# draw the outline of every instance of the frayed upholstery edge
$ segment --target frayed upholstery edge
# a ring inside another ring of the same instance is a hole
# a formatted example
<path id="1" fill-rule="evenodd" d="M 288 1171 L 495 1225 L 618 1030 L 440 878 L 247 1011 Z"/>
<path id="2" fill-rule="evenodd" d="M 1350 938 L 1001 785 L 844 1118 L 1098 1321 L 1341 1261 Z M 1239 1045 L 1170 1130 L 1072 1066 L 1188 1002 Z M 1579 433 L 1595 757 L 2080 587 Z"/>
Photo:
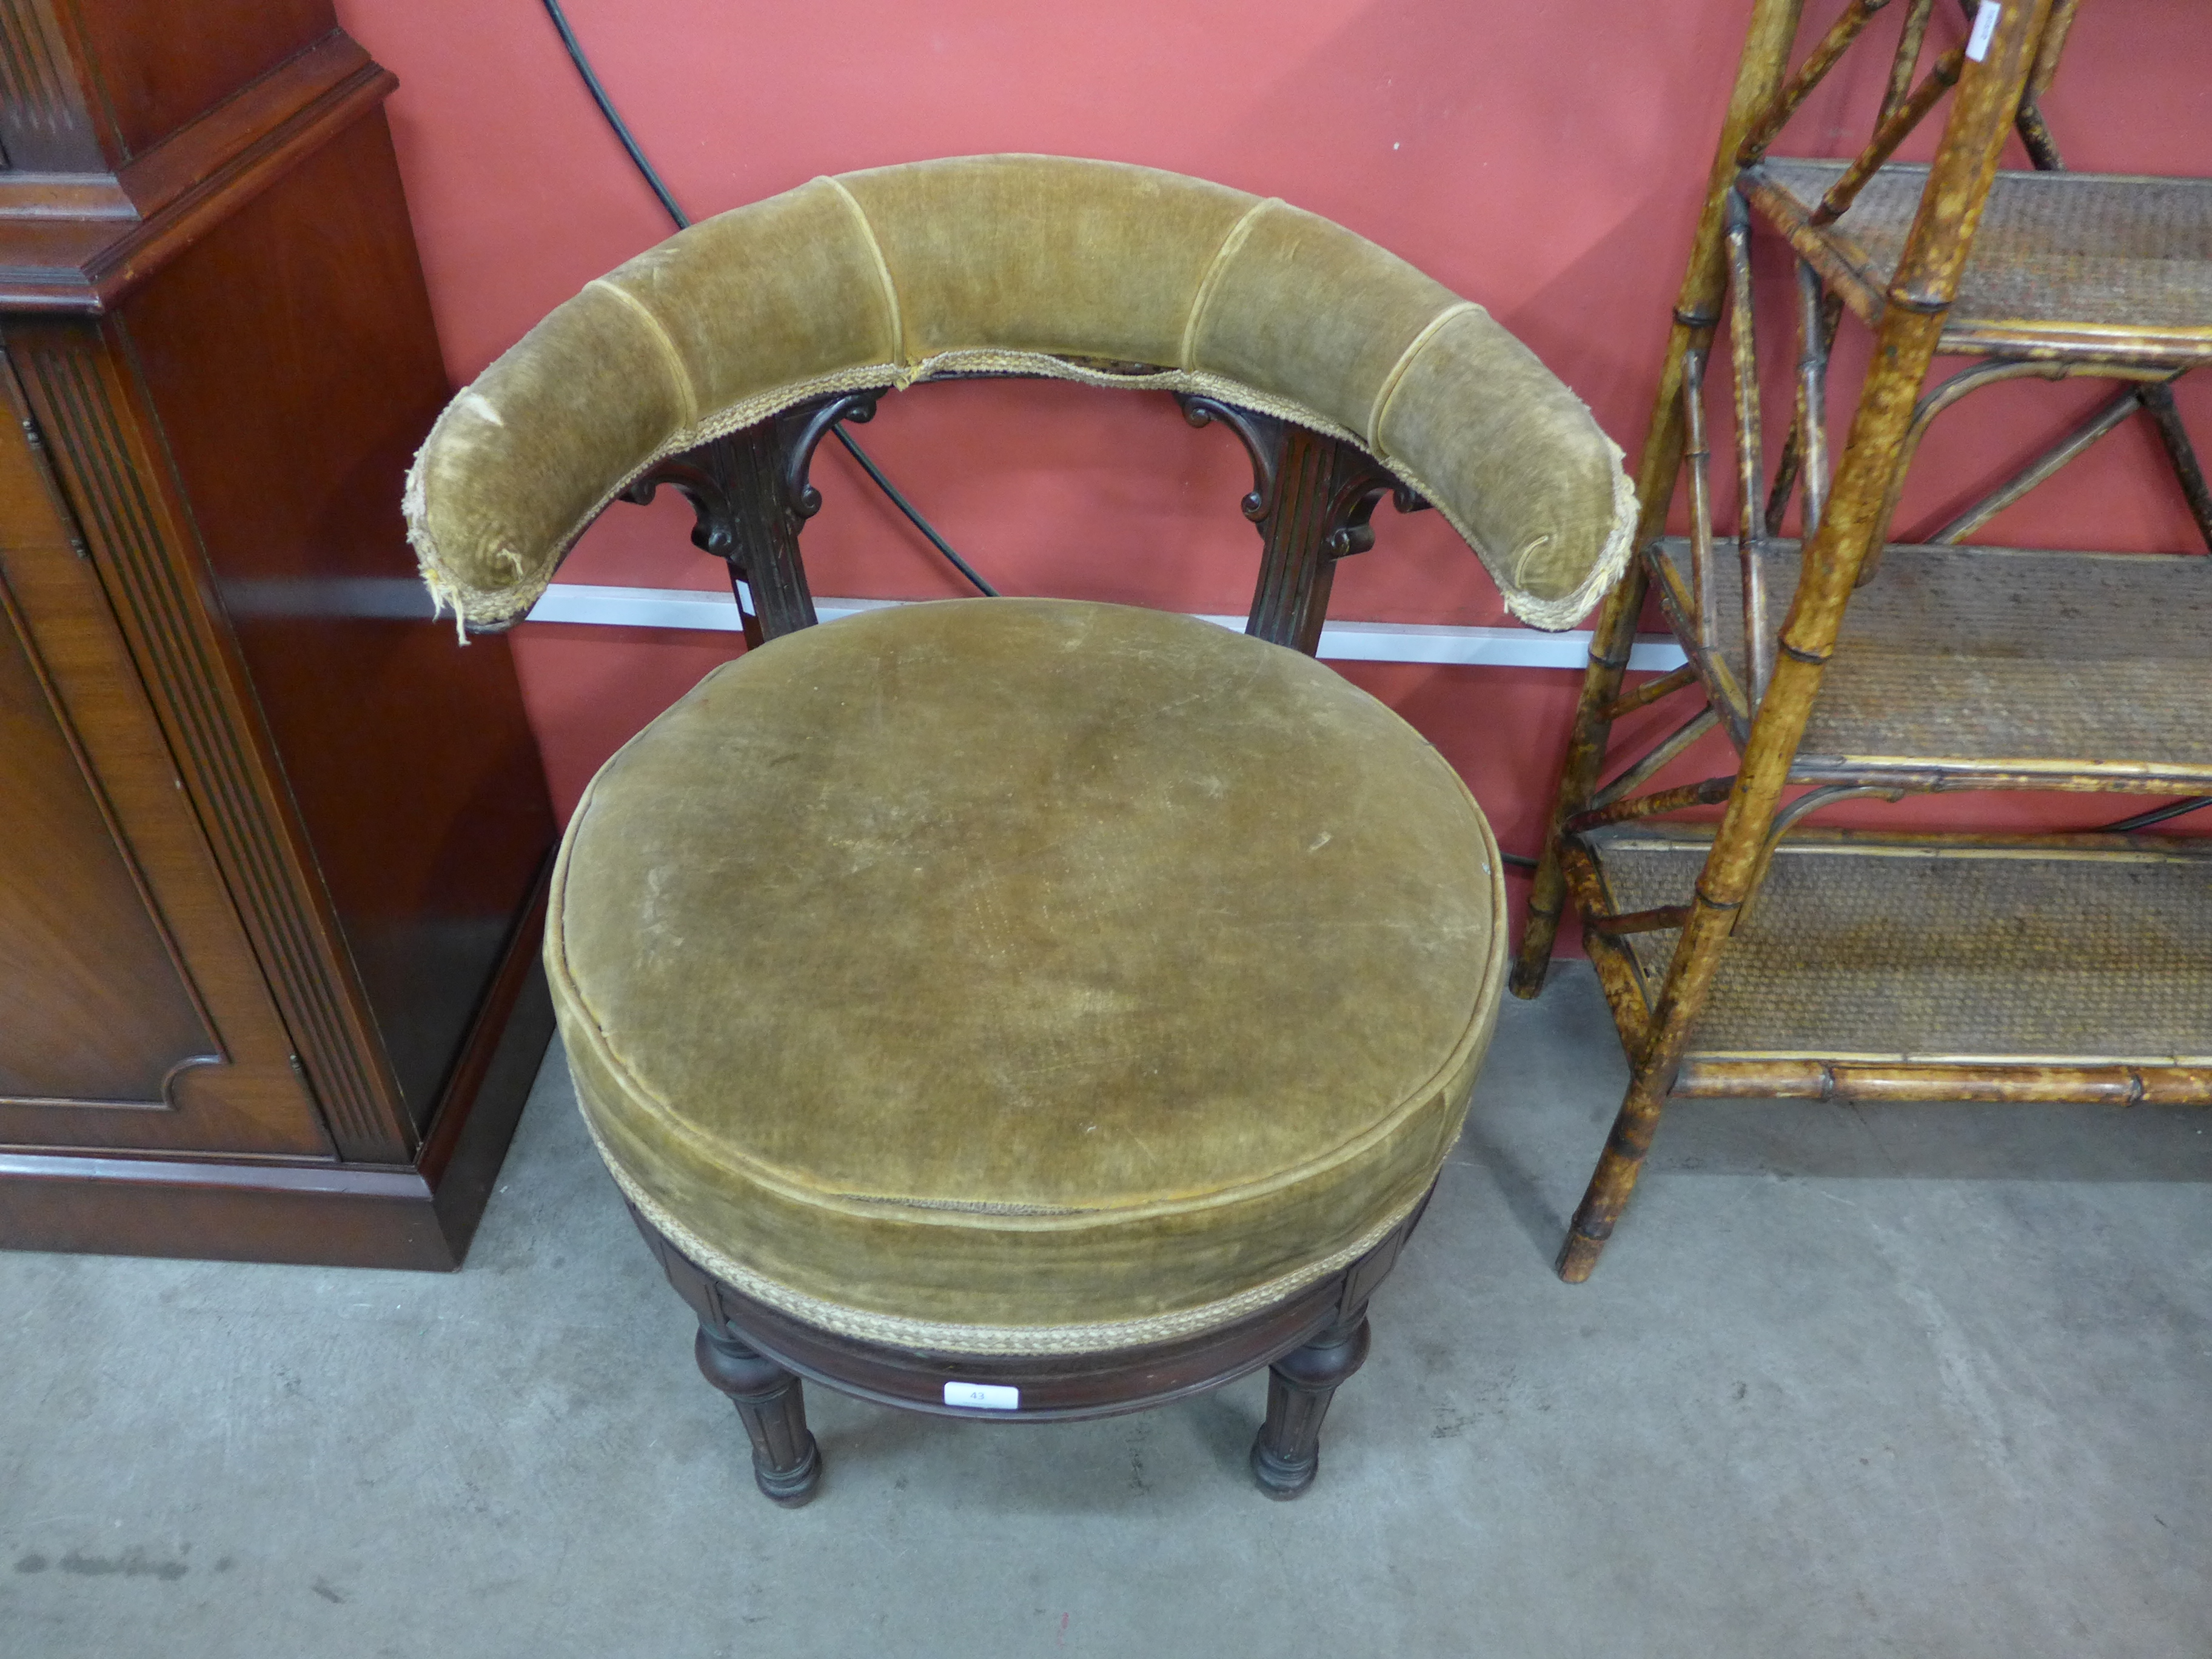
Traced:
<path id="1" fill-rule="evenodd" d="M 469 642 L 461 592 L 446 577 L 428 526 L 422 460 L 446 416 L 443 410 L 411 462 L 403 486 L 402 507 L 406 535 L 416 558 L 418 572 L 432 599 L 434 622 L 450 608 L 453 614 L 458 642 L 465 647 Z"/>
<path id="2" fill-rule="evenodd" d="M 945 373 L 984 371 L 1031 374 L 1111 389 L 1189 391 L 1213 396 L 1358 445 L 1358 436 L 1302 405 L 1211 373 L 1165 369 L 1152 374 L 1127 375 L 1093 370 L 1047 354 L 985 349 L 946 350 L 910 363 L 882 362 L 793 382 L 739 401 L 673 433 L 610 486 L 561 538 L 542 562 L 543 575 L 495 589 L 456 580 L 428 523 L 422 459 L 434 446 L 445 414 L 434 425 L 410 471 L 403 498 L 409 537 L 434 604 L 453 607 L 459 627 L 496 631 L 525 619 L 576 540 L 621 493 L 661 459 L 765 420 L 817 397 L 868 389 L 898 390 Z M 512 550 L 501 550 L 501 556 L 519 563 Z"/>
<path id="3" fill-rule="evenodd" d="M 410 468 L 403 499 L 409 537 L 434 605 L 454 610 L 457 629 L 501 629 L 522 620 L 542 595 L 574 541 L 619 495 L 651 467 L 667 457 L 769 418 L 815 398 L 843 392 L 902 389 L 945 374 L 980 371 L 1032 374 L 1109 389 L 1179 391 L 1218 398 L 1349 443 L 1389 469 L 1430 503 L 1476 554 L 1497 585 L 1510 615 L 1533 628 L 1556 632 L 1573 627 L 1619 578 L 1629 559 L 1639 507 L 1618 445 L 1600 431 L 1613 461 L 1613 524 L 1595 565 L 1572 593 L 1545 599 L 1518 587 L 1497 556 L 1456 511 L 1401 459 L 1377 451 L 1362 436 L 1305 406 L 1211 371 L 1164 368 L 1153 374 L 1126 374 L 1093 369 L 1046 353 L 991 349 L 960 349 L 937 353 L 909 363 L 882 362 L 811 378 L 743 399 L 673 433 L 608 489 L 556 544 L 540 576 L 495 590 L 454 580 L 427 521 L 422 462 L 446 417 L 442 412 Z M 510 549 L 501 551 L 512 562 L 521 562 Z"/>
<path id="4" fill-rule="evenodd" d="M 424 458 L 434 445 L 445 416 L 442 413 L 415 459 L 403 495 L 409 538 L 434 605 L 453 606 L 459 626 L 495 632 L 522 621 L 544 592 L 574 544 L 612 501 L 653 465 L 670 456 L 774 416 L 795 404 L 824 394 L 895 386 L 900 382 L 903 366 L 887 362 L 825 375 L 744 399 L 671 434 L 641 461 L 620 476 L 552 546 L 540 563 L 543 574 L 504 587 L 490 588 L 455 579 L 429 525 L 422 475 Z M 522 572 L 523 559 L 510 549 L 500 549 L 497 555 Z"/>
<path id="5" fill-rule="evenodd" d="M 1542 599 L 1521 587 L 1453 511 L 1396 461 L 1385 461 L 1422 493 L 1476 553 L 1497 585 L 1509 612 L 1520 622 L 1541 631 L 1559 632 L 1574 628 L 1618 581 L 1630 558 L 1640 508 L 1633 483 L 1623 469 L 1623 453 L 1619 445 L 1601 432 L 1613 460 L 1613 520 L 1607 538 L 1589 571 L 1574 590 L 1559 599 Z"/>

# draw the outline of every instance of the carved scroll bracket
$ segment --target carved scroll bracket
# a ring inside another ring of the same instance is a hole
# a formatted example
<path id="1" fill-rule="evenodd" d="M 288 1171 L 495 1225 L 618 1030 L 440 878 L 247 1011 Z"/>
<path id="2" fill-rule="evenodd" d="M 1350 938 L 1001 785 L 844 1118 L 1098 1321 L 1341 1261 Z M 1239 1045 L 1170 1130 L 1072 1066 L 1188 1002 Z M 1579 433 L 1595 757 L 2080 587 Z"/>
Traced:
<path id="1" fill-rule="evenodd" d="M 750 644 L 814 623 L 816 617 L 799 553 L 798 537 L 806 520 L 821 510 L 822 496 L 808 480 L 812 458 L 823 438 L 842 421 L 865 422 L 872 417 L 880 392 L 869 389 L 813 401 L 665 459 L 650 467 L 622 492 L 623 498 L 637 504 L 649 502 L 663 483 L 680 491 L 694 508 L 693 544 L 726 562 Z"/>
<path id="2" fill-rule="evenodd" d="M 880 392 L 873 389 L 837 396 L 817 404 L 804 404 L 777 417 L 778 435 L 785 448 L 782 477 L 786 502 L 794 519 L 793 527 L 818 513 L 823 501 L 819 492 L 809 481 L 811 460 L 819 444 L 839 422 L 866 423 L 873 418 Z"/>
<path id="3" fill-rule="evenodd" d="M 1348 441 L 1212 398 L 1178 393 L 1186 419 L 1195 428 L 1219 422 L 1237 435 L 1252 463 L 1255 483 L 1241 506 L 1262 538 L 1263 560 L 1247 632 L 1311 653 L 1317 648 L 1336 561 L 1370 550 L 1376 539 L 1370 516 L 1387 495 L 1402 513 L 1425 508 L 1428 503 L 1375 459 Z"/>
<path id="4" fill-rule="evenodd" d="M 869 389 L 805 404 L 751 427 L 708 441 L 656 463 L 624 489 L 621 498 L 640 505 L 651 501 L 663 483 L 677 489 L 690 502 L 696 518 L 691 540 L 703 550 L 726 560 L 738 559 L 742 544 L 737 519 L 747 494 L 739 485 L 748 471 L 738 453 L 771 447 L 784 529 L 793 535 L 822 507 L 821 493 L 809 482 L 811 462 L 821 442 L 839 422 L 866 422 L 874 414 L 880 392 Z"/>
<path id="5" fill-rule="evenodd" d="M 1322 556 L 1333 560 L 1370 550 L 1375 543 L 1370 516 L 1383 495 L 1389 494 L 1401 514 L 1425 509 L 1430 504 L 1381 464 L 1350 445 L 1298 430 L 1301 449 L 1312 443 L 1332 453 L 1326 471 L 1327 499 L 1320 523 Z M 1239 438 L 1253 466 L 1255 484 L 1240 503 L 1243 515 L 1263 528 L 1281 506 L 1285 457 L 1294 447 L 1290 422 L 1197 393 L 1177 393 L 1187 421 L 1195 428 L 1219 422 Z"/>
<path id="6" fill-rule="evenodd" d="M 1177 393 L 1188 423 L 1197 428 L 1218 421 L 1240 440 L 1249 456 L 1254 472 L 1255 488 L 1243 498 L 1241 507 L 1245 518 L 1257 523 L 1273 514 L 1279 496 L 1281 463 L 1286 440 L 1286 423 L 1279 419 L 1197 394 Z"/>
<path id="7" fill-rule="evenodd" d="M 734 515 L 727 482 L 715 461 L 713 443 L 662 459 L 643 472 L 620 492 L 620 499 L 640 505 L 651 503 L 664 483 L 681 492 L 690 504 L 696 518 L 691 538 L 695 546 L 720 557 L 729 558 L 735 548 Z"/>
<path id="8" fill-rule="evenodd" d="M 1396 511 L 1404 514 L 1426 509 L 1431 504 L 1382 466 L 1360 453 L 1340 445 L 1339 477 L 1324 519 L 1323 555 L 1332 561 L 1370 550 L 1376 542 L 1371 515 L 1385 495 L 1390 496 Z"/>

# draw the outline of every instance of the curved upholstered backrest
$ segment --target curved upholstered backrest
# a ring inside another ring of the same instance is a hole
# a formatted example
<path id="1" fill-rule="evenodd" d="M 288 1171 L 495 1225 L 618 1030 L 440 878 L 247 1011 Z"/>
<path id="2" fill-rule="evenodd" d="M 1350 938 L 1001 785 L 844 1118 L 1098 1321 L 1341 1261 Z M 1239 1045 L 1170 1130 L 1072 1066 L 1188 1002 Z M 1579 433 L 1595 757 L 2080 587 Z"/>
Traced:
<path id="1" fill-rule="evenodd" d="M 1486 313 L 1356 234 L 1294 207 L 1176 174 L 1103 161 L 1007 155 L 923 162 L 828 178 L 697 224 L 625 264 L 556 309 L 448 405 L 416 459 L 406 491 L 409 528 L 433 592 L 471 623 L 497 626 L 526 611 L 575 538 L 620 489 L 655 460 L 830 392 L 904 385 L 949 370 L 999 370 L 1206 392 L 1357 442 L 1429 499 L 1480 554 L 1516 614 L 1538 627 L 1568 627 L 1616 576 L 1627 555 L 1634 501 L 1617 450 L 1577 398 Z M 1082 361 L 1156 368 L 1139 375 L 1086 368 Z"/>

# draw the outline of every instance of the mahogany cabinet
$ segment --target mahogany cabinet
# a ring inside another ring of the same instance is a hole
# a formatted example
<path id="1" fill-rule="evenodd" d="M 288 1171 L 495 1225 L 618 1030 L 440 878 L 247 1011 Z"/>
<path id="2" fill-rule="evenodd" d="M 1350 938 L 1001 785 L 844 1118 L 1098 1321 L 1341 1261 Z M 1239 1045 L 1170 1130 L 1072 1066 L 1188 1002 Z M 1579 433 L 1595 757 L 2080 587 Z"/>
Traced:
<path id="1" fill-rule="evenodd" d="M 12 407 L 0 437 L 0 1245 L 434 1268 L 459 1264 L 552 1027 L 536 954 L 554 820 L 507 646 L 493 638 L 459 647 L 417 582 L 398 507 L 404 467 L 448 393 L 381 105 L 395 82 L 337 27 L 327 0 L 0 0 L 0 387 Z"/>

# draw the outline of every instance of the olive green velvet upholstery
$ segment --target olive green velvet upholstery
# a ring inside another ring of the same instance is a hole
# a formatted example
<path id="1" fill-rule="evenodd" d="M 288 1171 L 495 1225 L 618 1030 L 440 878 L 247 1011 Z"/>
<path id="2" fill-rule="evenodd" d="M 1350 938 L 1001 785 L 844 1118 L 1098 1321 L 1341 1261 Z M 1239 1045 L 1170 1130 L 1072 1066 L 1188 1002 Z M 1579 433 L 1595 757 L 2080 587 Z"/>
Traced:
<path id="1" fill-rule="evenodd" d="M 1495 842 L 1454 770 L 1389 710 L 1308 657 L 1183 617 L 1070 601 L 1013 599 L 900 607 L 787 634 L 714 673 L 607 763 L 572 819 L 555 878 L 545 951 L 565 1046 L 588 1124 L 617 1182 L 652 1226 L 735 1290 L 830 1333 L 936 1352 L 1098 1353 L 1229 1328 L 1352 1263 L 1405 1220 L 1429 1189 L 1458 1131 L 1502 991 L 1504 896 Z M 1486 314 L 1356 235 L 1281 203 L 1145 168 L 1039 156 L 934 161 L 827 179 L 692 228 L 585 288 L 453 401 L 416 461 L 405 507 L 428 582 L 467 624 L 500 626 L 526 612 L 581 528 L 652 462 L 823 395 L 982 369 L 1198 392 L 1297 422 L 1364 448 L 1429 498 L 1478 550 L 1517 614 L 1545 627 L 1571 624 L 1622 566 L 1633 504 L 1617 453 L 1577 400 Z"/>
<path id="2" fill-rule="evenodd" d="M 873 611 L 783 636 L 719 669 L 609 761 L 571 822 L 555 879 L 545 959 L 586 1121 L 631 1201 L 687 1255 L 747 1295 L 842 1335 L 956 1352 L 1094 1352 L 1206 1331 L 1263 1308 L 1356 1258 L 1421 1200 L 1457 1133 L 1499 1003 L 1504 937 L 1499 860 L 1487 825 L 1455 770 L 1388 708 L 1306 656 L 1176 614 L 1054 599 L 970 599 Z"/>
<path id="3" fill-rule="evenodd" d="M 832 391 L 901 386 L 951 370 L 990 369 L 1207 392 L 1356 442 L 1426 496 L 1479 553 L 1516 615 L 1540 628 L 1571 626 L 1626 563 L 1634 504 L 1617 450 L 1570 391 L 1483 311 L 1349 230 L 1281 203 L 1164 172 L 1099 161 L 1003 155 L 921 162 L 824 179 L 694 226 L 596 281 L 552 313 L 448 405 L 416 460 L 405 499 L 410 532 L 432 592 L 469 624 L 499 627 L 526 612 L 577 535 L 623 486 L 657 459 Z"/>

